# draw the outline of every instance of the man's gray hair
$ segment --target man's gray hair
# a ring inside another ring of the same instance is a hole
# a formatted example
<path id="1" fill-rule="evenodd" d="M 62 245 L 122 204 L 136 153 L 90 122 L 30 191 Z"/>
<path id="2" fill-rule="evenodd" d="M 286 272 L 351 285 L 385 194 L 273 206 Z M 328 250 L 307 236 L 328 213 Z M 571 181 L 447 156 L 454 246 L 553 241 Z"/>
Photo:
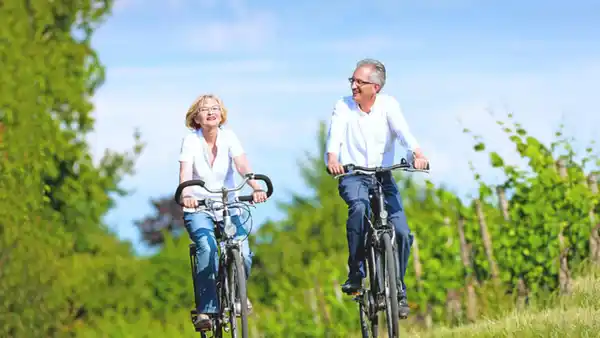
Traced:
<path id="1" fill-rule="evenodd" d="M 382 62 L 375 59 L 366 58 L 359 61 L 356 67 L 357 69 L 364 66 L 368 66 L 373 67 L 374 71 L 370 74 L 370 81 L 374 83 L 379 84 L 382 89 L 385 84 L 386 80 L 386 71 L 385 67 Z"/>

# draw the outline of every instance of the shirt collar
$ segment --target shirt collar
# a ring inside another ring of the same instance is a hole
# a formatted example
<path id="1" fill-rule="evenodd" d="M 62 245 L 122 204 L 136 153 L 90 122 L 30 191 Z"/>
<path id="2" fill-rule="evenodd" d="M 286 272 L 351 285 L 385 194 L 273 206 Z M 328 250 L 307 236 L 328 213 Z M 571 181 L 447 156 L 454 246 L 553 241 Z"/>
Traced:
<path id="1" fill-rule="evenodd" d="M 354 107 L 355 111 L 361 116 L 366 116 L 371 115 L 376 108 L 378 103 L 379 94 L 377 93 L 375 97 L 375 100 L 373 104 L 369 113 L 363 111 L 359 106 L 357 102 L 353 99 L 352 100 Z"/>

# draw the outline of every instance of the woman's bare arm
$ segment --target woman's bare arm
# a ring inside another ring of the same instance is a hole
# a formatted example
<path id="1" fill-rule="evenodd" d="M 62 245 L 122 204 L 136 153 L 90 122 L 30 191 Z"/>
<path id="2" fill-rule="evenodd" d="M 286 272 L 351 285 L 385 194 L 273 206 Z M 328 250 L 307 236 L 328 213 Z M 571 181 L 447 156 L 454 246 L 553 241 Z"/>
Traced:
<path id="1" fill-rule="evenodd" d="M 242 176 L 252 172 L 252 170 L 248 160 L 246 154 L 242 154 L 233 158 L 234 163 L 238 172 Z M 260 185 L 255 181 L 257 180 L 251 180 L 247 183 L 255 190 L 260 190 L 262 189 Z"/>
<path id="2" fill-rule="evenodd" d="M 179 184 L 180 184 L 185 181 L 191 180 L 192 176 L 192 163 L 188 162 L 180 162 L 179 179 Z M 190 190 L 190 187 L 186 187 L 183 191 L 181 195 L 185 197 Z"/>

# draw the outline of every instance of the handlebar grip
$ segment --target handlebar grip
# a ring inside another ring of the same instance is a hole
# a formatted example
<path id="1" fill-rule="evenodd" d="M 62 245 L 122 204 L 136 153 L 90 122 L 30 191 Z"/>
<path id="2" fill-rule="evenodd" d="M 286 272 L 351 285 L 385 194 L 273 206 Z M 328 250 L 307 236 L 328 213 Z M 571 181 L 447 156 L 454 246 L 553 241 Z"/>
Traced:
<path id="1" fill-rule="evenodd" d="M 261 174 L 255 174 L 254 177 L 254 179 L 264 181 L 267 186 L 267 191 L 266 193 L 268 198 L 272 195 L 273 191 L 273 186 L 271 181 L 269 177 L 265 175 Z"/>
<path id="2" fill-rule="evenodd" d="M 238 199 L 240 202 L 252 202 L 253 200 L 253 196 L 251 195 L 242 195 L 244 196 L 239 196 Z"/>
<path id="3" fill-rule="evenodd" d="M 354 166 L 355 165 L 349 164 L 345 164 L 347 165 L 343 165 L 344 173 L 346 173 L 350 171 Z M 326 170 L 329 175 L 333 175 L 329 169 L 330 168 L 326 167 Z"/>
<path id="4" fill-rule="evenodd" d="M 196 180 L 189 180 L 181 183 L 177 188 L 174 195 L 174 199 L 177 204 L 182 205 L 181 200 L 181 196 L 182 192 L 186 187 L 193 186 L 199 186 L 204 187 L 206 183 L 202 180 L 198 179 Z"/>
<path id="5" fill-rule="evenodd" d="M 266 193 L 268 198 L 272 195 L 273 191 L 273 186 L 271 181 L 269 177 L 265 175 L 261 174 L 253 174 L 251 178 L 251 179 L 258 180 L 265 182 L 265 183 L 267 187 L 267 191 Z M 244 195 L 238 197 L 238 200 L 242 202 L 252 202 L 253 200 L 253 196 L 251 195 Z"/>

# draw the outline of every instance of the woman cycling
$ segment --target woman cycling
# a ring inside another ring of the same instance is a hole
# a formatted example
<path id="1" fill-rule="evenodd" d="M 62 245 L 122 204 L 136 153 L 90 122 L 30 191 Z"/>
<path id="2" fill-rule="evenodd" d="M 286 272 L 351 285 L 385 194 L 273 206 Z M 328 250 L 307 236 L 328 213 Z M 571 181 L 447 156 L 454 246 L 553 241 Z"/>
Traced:
<path id="1" fill-rule="evenodd" d="M 227 119 L 227 112 L 221 100 L 215 95 L 202 95 L 196 99 L 188 110 L 186 116 L 186 126 L 193 131 L 184 137 L 179 158 L 180 166 L 179 183 L 196 178 L 205 181 L 207 189 L 215 190 L 223 187 L 230 188 L 235 187 L 234 176 L 234 166 L 239 174 L 244 175 L 251 172 L 250 166 L 239 140 L 234 132 L 223 127 Z M 208 193 L 200 187 L 190 186 L 183 191 L 184 218 L 186 230 L 197 248 L 197 274 L 194 280 L 196 292 L 196 303 L 198 315 L 195 326 L 202 329 L 210 329 L 211 322 L 208 314 L 217 314 L 219 309 L 215 283 L 217 275 L 218 261 L 217 244 L 214 233 L 215 223 L 222 220 L 222 215 L 198 208 L 197 201 L 208 198 L 220 200 L 220 196 Z M 247 238 L 242 243 L 242 253 L 247 279 L 249 275 L 252 263 L 252 254 L 249 248 L 246 229 L 241 224 L 239 214 L 232 210 L 232 221 L 238 228 L 237 236 L 241 239 Z M 249 185 L 253 188 L 253 202 L 258 203 L 266 201 L 267 196 L 256 181 L 248 181 Z M 252 308 L 249 300 L 248 307 Z"/>

